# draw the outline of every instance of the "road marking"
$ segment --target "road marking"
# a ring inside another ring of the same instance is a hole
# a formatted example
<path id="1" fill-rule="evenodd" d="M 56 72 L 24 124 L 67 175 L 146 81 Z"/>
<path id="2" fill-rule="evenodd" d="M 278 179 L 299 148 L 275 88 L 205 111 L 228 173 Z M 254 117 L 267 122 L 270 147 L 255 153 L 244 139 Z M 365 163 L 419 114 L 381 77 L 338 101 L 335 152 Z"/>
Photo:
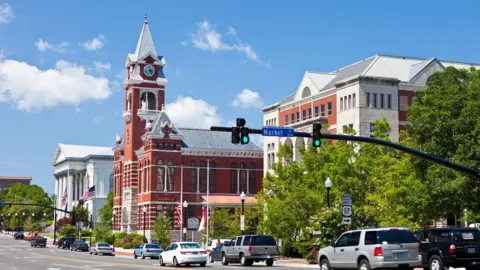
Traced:
<path id="1" fill-rule="evenodd" d="M 31 260 L 31 262 L 37 262 L 35 260 Z"/>
<path id="2" fill-rule="evenodd" d="M 93 270 L 100 270 L 102 269 L 92 268 L 87 268 L 83 266 L 66 265 L 64 265 L 66 264 L 52 264 L 55 266 L 62 266 L 70 268 L 86 269 Z"/>
<path id="3" fill-rule="evenodd" d="M 15 259 L 19 259 L 19 257 L 14 257 Z"/>

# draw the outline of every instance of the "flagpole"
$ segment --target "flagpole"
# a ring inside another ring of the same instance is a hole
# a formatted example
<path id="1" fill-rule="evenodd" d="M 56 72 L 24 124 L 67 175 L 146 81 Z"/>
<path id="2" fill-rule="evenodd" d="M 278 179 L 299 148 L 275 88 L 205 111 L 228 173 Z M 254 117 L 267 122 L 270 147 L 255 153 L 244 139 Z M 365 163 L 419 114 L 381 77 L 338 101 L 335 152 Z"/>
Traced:
<path id="1" fill-rule="evenodd" d="M 210 164 L 209 159 L 207 159 L 207 202 L 206 207 L 207 205 L 206 212 L 207 210 L 206 219 L 206 241 L 205 246 L 207 249 L 209 234 L 209 182 Z"/>
<path id="2" fill-rule="evenodd" d="M 180 239 L 182 239 L 183 233 L 183 204 L 182 206 L 183 200 L 183 165 L 180 166 L 181 172 L 180 174 L 181 178 L 181 186 L 180 195 L 180 199 L 181 213 L 180 211 L 181 216 L 179 217 L 180 225 Z M 186 239 L 185 240 L 186 242 Z"/>

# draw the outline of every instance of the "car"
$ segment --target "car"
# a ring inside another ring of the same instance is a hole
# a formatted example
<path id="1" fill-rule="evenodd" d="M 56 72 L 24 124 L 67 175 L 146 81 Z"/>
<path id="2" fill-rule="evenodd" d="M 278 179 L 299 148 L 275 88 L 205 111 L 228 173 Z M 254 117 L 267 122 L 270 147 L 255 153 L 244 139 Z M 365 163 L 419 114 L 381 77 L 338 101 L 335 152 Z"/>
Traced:
<path id="1" fill-rule="evenodd" d="M 415 235 L 420 242 L 420 246 L 422 258 L 422 262 L 424 269 L 431 269 L 466 268 L 466 270 L 470 270 L 479 269 L 480 261 L 480 231 L 475 228 L 425 228 L 415 232 Z"/>
<path id="2" fill-rule="evenodd" d="M 47 239 L 42 236 L 34 236 L 30 242 L 31 246 L 32 247 L 36 247 L 38 246 L 46 248 Z"/>
<path id="3" fill-rule="evenodd" d="M 93 245 L 92 245 L 89 250 L 89 254 L 93 254 L 96 255 L 100 254 L 105 255 L 113 255 L 114 249 L 113 247 L 106 243 L 97 243 Z"/>
<path id="4" fill-rule="evenodd" d="M 221 244 L 227 244 L 225 243 L 230 242 L 230 239 L 213 239 L 208 242 L 207 250 L 212 250 L 214 249 Z"/>
<path id="5" fill-rule="evenodd" d="M 217 246 L 210 252 L 209 257 L 209 262 L 214 263 L 216 261 L 221 261 L 221 251 L 224 244 L 221 244 Z"/>
<path id="6" fill-rule="evenodd" d="M 138 246 L 137 246 L 134 251 L 134 258 L 140 257 L 143 259 L 147 258 L 146 257 L 159 259 L 159 256 L 162 251 L 163 253 L 163 249 L 157 244 L 142 244 Z"/>
<path id="7" fill-rule="evenodd" d="M 84 240 L 75 240 L 70 246 L 70 250 L 73 251 L 79 251 L 77 250 L 84 251 L 89 251 L 89 247 L 86 241 Z"/>
<path id="8" fill-rule="evenodd" d="M 182 264 L 189 266 L 192 264 L 198 264 L 202 267 L 206 266 L 208 258 L 205 249 L 201 248 L 200 244 L 193 242 L 174 242 L 167 247 L 159 256 L 159 262 L 160 266 L 165 266 L 167 263 L 172 264 L 176 267 Z"/>
<path id="9" fill-rule="evenodd" d="M 15 232 L 13 236 L 13 237 L 16 241 L 18 239 L 23 240 L 24 238 L 24 234 L 21 232 Z"/>
<path id="10" fill-rule="evenodd" d="M 63 237 L 59 239 L 58 242 L 57 248 L 59 249 L 61 248 L 63 249 L 68 248 L 72 245 L 75 240 L 75 238 L 73 237 Z"/>
<path id="11" fill-rule="evenodd" d="M 231 262 L 239 262 L 243 266 L 251 266 L 255 262 L 266 262 L 266 266 L 272 266 L 275 260 L 278 260 L 279 254 L 278 247 L 273 237 L 268 235 L 242 235 L 232 239 L 228 244 L 223 245 L 221 252 L 221 260 L 223 265 L 227 265 Z"/>
<path id="12" fill-rule="evenodd" d="M 319 265 L 322 270 L 340 269 L 362 269 L 395 268 L 403 268 L 412 270 L 416 267 L 421 267 L 421 257 L 419 249 L 419 242 L 411 231 L 405 228 L 397 227 L 388 227 L 384 228 L 373 228 L 353 230 L 344 233 L 330 246 L 320 249 L 318 256 Z"/>

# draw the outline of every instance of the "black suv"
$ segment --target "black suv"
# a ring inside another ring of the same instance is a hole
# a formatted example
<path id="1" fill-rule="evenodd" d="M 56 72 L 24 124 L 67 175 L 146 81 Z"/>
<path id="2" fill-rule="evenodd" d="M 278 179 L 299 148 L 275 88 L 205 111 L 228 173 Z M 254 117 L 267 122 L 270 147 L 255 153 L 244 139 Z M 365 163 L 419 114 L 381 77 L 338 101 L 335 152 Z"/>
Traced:
<path id="1" fill-rule="evenodd" d="M 473 228 L 427 228 L 415 232 L 415 235 L 420 242 L 420 246 L 422 257 L 422 263 L 425 269 L 435 270 L 440 269 L 444 269 L 444 267 L 451 267 L 456 268 L 465 267 L 467 270 L 480 269 L 480 230 Z"/>
<path id="2" fill-rule="evenodd" d="M 64 249 L 65 248 L 69 248 L 70 250 L 70 246 L 74 243 L 75 239 L 74 237 L 63 237 L 58 240 L 58 246 L 57 246 L 60 250 L 60 248 Z"/>
<path id="3" fill-rule="evenodd" d="M 17 240 L 15 239 L 19 239 L 23 240 L 24 238 L 24 234 L 21 232 L 15 232 L 13 236 L 14 239 Z"/>

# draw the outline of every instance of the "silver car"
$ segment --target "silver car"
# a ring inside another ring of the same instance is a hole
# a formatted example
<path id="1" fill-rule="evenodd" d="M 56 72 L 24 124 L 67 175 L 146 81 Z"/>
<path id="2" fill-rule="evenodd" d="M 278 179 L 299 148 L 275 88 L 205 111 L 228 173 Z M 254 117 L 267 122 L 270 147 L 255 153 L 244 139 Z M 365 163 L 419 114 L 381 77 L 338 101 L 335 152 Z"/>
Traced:
<path id="1" fill-rule="evenodd" d="M 419 250 L 419 243 L 411 231 L 405 228 L 388 227 L 390 228 L 384 228 L 362 229 L 343 233 L 335 242 L 332 246 L 325 247 L 320 250 L 318 259 L 321 270 L 340 269 L 338 268 L 366 270 L 381 268 L 402 268 L 411 269 L 422 266 L 421 257 Z"/>
<path id="2" fill-rule="evenodd" d="M 90 247 L 89 252 L 90 254 L 99 255 L 97 254 L 108 255 L 113 255 L 114 249 L 109 244 L 105 243 L 96 243 Z"/>

